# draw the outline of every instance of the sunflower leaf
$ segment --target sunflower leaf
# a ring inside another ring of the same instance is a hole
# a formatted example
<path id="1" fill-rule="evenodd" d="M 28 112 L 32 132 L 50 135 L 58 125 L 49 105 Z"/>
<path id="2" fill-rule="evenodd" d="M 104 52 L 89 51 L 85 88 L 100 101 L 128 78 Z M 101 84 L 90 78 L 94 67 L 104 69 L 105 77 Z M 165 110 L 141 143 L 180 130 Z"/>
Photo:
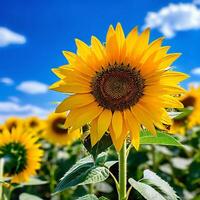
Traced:
<path id="1" fill-rule="evenodd" d="M 144 176 L 142 180 L 141 180 L 142 182 L 147 184 L 151 186 L 158 191 L 164 196 L 166 200 L 177 200 L 179 198 L 176 194 L 176 193 L 173 189 L 167 182 L 162 179 L 157 175 L 153 172 L 149 170 L 145 170 L 144 172 Z"/>
<path id="2" fill-rule="evenodd" d="M 80 160 L 68 170 L 65 174 L 61 179 L 61 180 L 57 186 L 54 194 L 61 192 L 66 189 L 71 187 L 79 185 L 82 181 L 83 183 L 85 179 L 85 177 L 90 170 L 94 165 L 94 162 L 91 156 L 89 156 Z"/>
<path id="3" fill-rule="evenodd" d="M 19 200 L 31 200 L 29 199 L 34 200 L 43 200 L 39 197 L 31 194 L 26 193 L 22 193 L 21 195 L 20 193 Z"/>
<path id="4" fill-rule="evenodd" d="M 66 189 L 75 186 L 88 184 L 101 182 L 105 180 L 109 177 L 109 171 L 106 167 L 95 165 L 94 161 L 91 156 L 89 156 L 87 157 L 82 159 L 75 164 L 72 168 L 68 170 L 57 186 L 54 194 L 61 192 Z M 100 159 L 104 159 L 105 154 L 100 154 L 102 155 Z"/>
<path id="5" fill-rule="evenodd" d="M 161 131 L 157 131 L 157 135 L 155 136 L 153 136 L 150 132 L 146 130 L 142 130 L 140 134 L 141 134 L 140 140 L 140 144 L 153 144 L 162 145 L 177 146 L 181 146 L 179 147 L 183 146 L 176 138 L 172 136 L 165 132 Z"/>
<path id="6" fill-rule="evenodd" d="M 130 178 L 129 181 L 129 182 L 133 188 L 137 190 L 145 199 L 150 200 L 166 200 L 163 196 L 152 187 L 147 184 L 140 182 L 133 180 L 135 179 Z"/>
<path id="7" fill-rule="evenodd" d="M 179 120 L 183 119 L 187 117 L 192 113 L 193 109 L 191 108 L 183 108 L 178 110 L 182 113 L 180 114 L 173 119 L 178 120 Z"/>

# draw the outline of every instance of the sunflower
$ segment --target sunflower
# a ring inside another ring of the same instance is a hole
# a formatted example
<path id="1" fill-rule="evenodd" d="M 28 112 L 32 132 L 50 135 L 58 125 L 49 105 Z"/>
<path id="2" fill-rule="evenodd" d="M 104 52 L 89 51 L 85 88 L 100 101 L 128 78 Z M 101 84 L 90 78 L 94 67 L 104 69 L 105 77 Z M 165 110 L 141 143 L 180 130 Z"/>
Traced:
<path id="1" fill-rule="evenodd" d="M 191 85 L 189 90 L 185 95 L 180 98 L 182 99 L 180 99 L 184 106 L 185 107 L 193 107 L 193 111 L 192 112 L 185 120 L 187 120 L 188 124 L 188 128 L 192 128 L 192 127 L 200 124 L 200 87 L 196 88 L 195 87 Z"/>
<path id="2" fill-rule="evenodd" d="M 36 171 L 40 168 L 40 163 L 43 152 L 40 148 L 40 144 L 36 143 L 38 138 L 34 137 L 30 136 L 32 135 L 26 133 L 23 128 L 19 127 L 11 130 L 13 131 L 11 133 L 8 129 L 4 129 L 2 134 L 0 134 L 0 158 L 4 158 L 5 162 L 4 168 L 4 172 L 7 176 L 12 177 L 11 182 L 15 183 L 19 183 L 23 182 L 28 181 L 29 177 L 33 175 L 35 175 Z"/>
<path id="3" fill-rule="evenodd" d="M 24 123 L 22 119 L 15 117 L 12 117 L 8 118 L 5 122 L 5 127 L 11 132 L 13 128 L 22 127 L 24 126 Z"/>
<path id="4" fill-rule="evenodd" d="M 2 133 L 4 129 L 4 125 L 0 125 L 0 135 Z"/>
<path id="5" fill-rule="evenodd" d="M 186 135 L 185 134 L 187 129 L 186 128 L 186 124 L 184 120 L 173 120 L 173 122 L 171 126 L 170 125 L 169 133 L 174 134 Z"/>
<path id="6" fill-rule="evenodd" d="M 181 55 L 178 53 L 167 54 L 170 46 L 162 46 L 163 37 L 154 41 L 149 44 L 150 29 L 146 29 L 139 35 L 137 27 L 133 28 L 126 38 L 120 24 L 118 23 L 115 29 L 110 25 L 106 37 L 106 41 L 104 46 L 95 36 L 91 36 L 91 45 L 89 46 L 78 39 L 75 40 L 77 47 L 77 54 L 67 51 L 63 51 L 64 55 L 69 63 L 52 71 L 61 79 L 49 88 L 64 93 L 71 93 L 72 95 L 64 100 L 57 108 L 55 112 L 61 112 L 70 111 L 65 123 L 66 128 L 71 127 L 71 132 L 87 123 L 91 123 L 91 130 L 90 134 L 92 145 L 96 144 L 108 129 L 115 147 L 119 152 L 125 139 L 129 134 L 133 145 L 138 150 L 140 142 L 140 130 L 141 126 L 146 128 L 154 135 L 156 135 L 156 127 L 160 129 L 165 129 L 163 124 L 172 124 L 171 120 L 165 108 L 183 108 L 182 103 L 174 96 L 186 92 L 178 84 L 189 76 L 182 73 L 171 71 L 170 65 Z"/>
<path id="7" fill-rule="evenodd" d="M 71 132 L 70 133 L 69 129 L 64 128 L 64 124 L 66 120 L 66 115 L 62 113 L 57 114 L 53 113 L 49 115 L 47 120 L 46 123 L 46 127 L 44 133 L 44 137 L 49 141 L 52 143 L 60 145 L 69 145 L 77 139 L 80 138 L 81 133 L 80 129 L 77 129 Z"/>
<path id="8" fill-rule="evenodd" d="M 40 133 L 44 128 L 44 121 L 35 116 L 31 116 L 33 117 L 29 117 L 25 119 L 25 127 L 30 129 L 34 131 L 36 133 Z"/>

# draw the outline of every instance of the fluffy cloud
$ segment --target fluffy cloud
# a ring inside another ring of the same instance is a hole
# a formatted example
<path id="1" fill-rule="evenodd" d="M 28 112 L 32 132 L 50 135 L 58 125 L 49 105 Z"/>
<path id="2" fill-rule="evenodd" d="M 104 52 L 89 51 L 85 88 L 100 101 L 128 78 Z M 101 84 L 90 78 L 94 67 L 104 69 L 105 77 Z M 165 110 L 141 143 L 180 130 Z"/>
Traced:
<path id="1" fill-rule="evenodd" d="M 24 36 L 12 31 L 9 29 L 5 27 L 0 27 L 0 47 L 3 47 L 7 46 L 11 44 L 23 44 L 27 41 L 26 40 L 25 36 Z"/>
<path id="2" fill-rule="evenodd" d="M 198 88 L 200 86 L 200 82 L 196 81 L 192 82 L 191 81 L 188 85 L 188 89 L 191 85 L 192 86 L 196 88 Z"/>
<path id="3" fill-rule="evenodd" d="M 191 3 L 181 3 L 177 4 L 170 4 L 167 6 L 162 8 L 157 12 L 148 12 L 146 17 L 145 19 L 145 23 L 144 27 L 151 27 L 152 29 L 156 28 L 157 29 L 168 38 L 170 38 L 174 37 L 177 31 L 184 31 L 194 29 L 200 29 L 200 10 L 195 4 Z"/>
<path id="4" fill-rule="evenodd" d="M 48 86 L 46 84 L 36 81 L 25 81 L 23 82 L 17 86 L 17 90 L 19 90 L 25 93 L 31 94 L 35 95 L 33 94 L 37 94 L 46 93 L 48 90 Z"/>
<path id="5" fill-rule="evenodd" d="M 2 83 L 6 85 L 13 85 L 14 83 L 14 81 L 10 78 L 6 77 L 2 77 L 1 79 L 0 77 L 0 83 Z"/>
<path id="6" fill-rule="evenodd" d="M 17 103 L 9 101 L 3 101 L 5 102 L 0 102 L 0 122 L 2 122 L 6 119 L 12 116 L 25 117 L 31 116 L 35 116 L 42 117 L 43 118 L 47 116 L 51 111 L 37 106 L 31 104 L 21 105 Z"/>
<path id="7" fill-rule="evenodd" d="M 199 67 L 192 69 L 191 73 L 195 75 L 200 75 L 200 67 Z"/>

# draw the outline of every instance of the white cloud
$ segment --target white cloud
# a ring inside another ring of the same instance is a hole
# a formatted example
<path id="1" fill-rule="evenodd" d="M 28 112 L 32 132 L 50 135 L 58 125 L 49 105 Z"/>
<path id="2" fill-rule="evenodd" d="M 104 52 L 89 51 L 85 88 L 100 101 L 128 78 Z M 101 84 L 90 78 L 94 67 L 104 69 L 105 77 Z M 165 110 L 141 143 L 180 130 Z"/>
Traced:
<path id="1" fill-rule="evenodd" d="M 200 82 L 196 81 L 192 82 L 189 82 L 188 87 L 188 89 L 191 85 L 192 86 L 196 88 L 200 87 Z"/>
<path id="2" fill-rule="evenodd" d="M 2 77 L 1 79 L 0 77 L 0 82 L 6 85 L 13 85 L 14 83 L 14 82 L 11 78 L 7 77 Z"/>
<path id="3" fill-rule="evenodd" d="M 21 83 L 17 86 L 17 90 L 19 90 L 25 93 L 31 94 L 35 95 L 33 94 L 37 94 L 46 93 L 48 90 L 48 86 L 46 84 L 36 81 L 25 81 Z"/>
<path id="4" fill-rule="evenodd" d="M 25 36 L 24 36 L 12 31 L 9 29 L 5 27 L 0 27 L 0 47 L 4 47 L 9 45 L 12 44 L 22 44 L 26 43 L 26 40 Z"/>
<path id="5" fill-rule="evenodd" d="M 196 75 L 200 75 L 200 67 L 199 67 L 192 69 L 191 73 Z"/>
<path id="6" fill-rule="evenodd" d="M 34 105 L 30 104 L 21 105 L 17 103 L 9 101 L 3 101 L 5 102 L 0 102 L 0 122 L 2 122 L 6 119 L 12 116 L 25 117 L 31 116 L 35 116 L 42 117 L 43 118 L 47 116 L 51 111 Z"/>
<path id="7" fill-rule="evenodd" d="M 151 27 L 152 29 L 156 28 L 157 29 L 168 38 L 171 38 L 175 36 L 177 31 L 183 31 L 195 29 L 200 29 L 200 10 L 195 4 L 189 3 L 181 3 L 177 4 L 170 4 L 167 6 L 162 8 L 157 12 L 148 12 L 146 17 L 145 19 L 145 23 L 144 27 Z"/>

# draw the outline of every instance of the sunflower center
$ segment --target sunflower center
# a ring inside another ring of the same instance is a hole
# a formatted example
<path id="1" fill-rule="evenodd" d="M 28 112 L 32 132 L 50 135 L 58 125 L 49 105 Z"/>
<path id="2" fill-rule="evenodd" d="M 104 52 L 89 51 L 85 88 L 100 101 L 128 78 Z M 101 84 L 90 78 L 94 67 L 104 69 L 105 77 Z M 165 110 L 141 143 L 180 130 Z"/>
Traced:
<path id="1" fill-rule="evenodd" d="M 123 110 L 128 108 L 131 106 L 135 105 L 139 100 L 143 94 L 144 88 L 144 80 L 141 76 L 139 71 L 129 66 L 115 64 L 113 66 L 109 66 L 105 69 L 103 69 L 94 76 L 91 83 L 92 93 L 99 105 L 107 109 L 109 109 L 113 111 L 118 110 L 122 111 Z"/>
<path id="2" fill-rule="evenodd" d="M 31 121 L 30 123 L 30 127 L 34 128 L 38 126 L 38 122 L 34 121 Z"/>
<path id="3" fill-rule="evenodd" d="M 8 129 L 11 133 L 12 129 L 17 128 L 17 122 L 13 122 L 8 125 Z"/>
<path id="4" fill-rule="evenodd" d="M 27 163 L 27 152 L 26 148 L 22 144 L 14 142 L 13 143 L 9 143 L 1 147 L 0 148 L 0 158 L 4 158 L 5 161 L 4 172 L 10 175 L 11 176 L 17 174 L 18 174 L 23 171 L 26 167 Z"/>
<path id="5" fill-rule="evenodd" d="M 195 104 L 196 99 L 192 96 L 190 96 L 186 97 L 186 98 L 182 100 L 182 105 L 183 103 L 184 107 L 187 107 L 192 106 L 192 108 Z"/>
<path id="6" fill-rule="evenodd" d="M 53 123 L 52 122 L 52 127 L 53 131 L 57 134 L 62 134 L 60 135 L 64 134 L 67 134 L 68 133 L 68 129 L 66 129 L 65 130 L 64 125 L 66 118 L 62 117 L 58 117 L 60 118 L 55 119 Z"/>

